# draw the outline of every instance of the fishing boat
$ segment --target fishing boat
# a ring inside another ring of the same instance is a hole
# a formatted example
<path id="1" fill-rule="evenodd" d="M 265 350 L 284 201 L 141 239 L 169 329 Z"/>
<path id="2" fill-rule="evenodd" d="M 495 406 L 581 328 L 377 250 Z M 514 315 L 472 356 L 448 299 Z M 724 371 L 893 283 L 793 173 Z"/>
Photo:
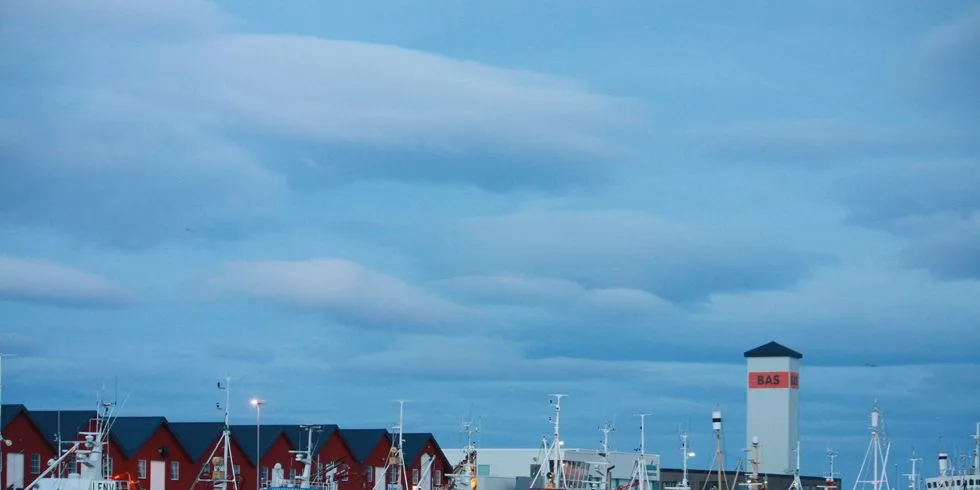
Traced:
<path id="1" fill-rule="evenodd" d="M 536 460 L 537 469 L 533 473 L 530 490 L 571 490 L 584 488 L 587 478 L 577 479 L 573 482 L 569 477 L 567 465 L 565 464 L 563 446 L 565 442 L 561 439 L 560 430 L 561 399 L 568 395 L 560 394 L 551 394 L 554 407 L 554 414 L 551 419 L 552 425 L 552 435 L 550 441 L 547 436 L 542 436 L 540 453 Z"/>
<path id="2" fill-rule="evenodd" d="M 302 470 L 295 478 L 286 478 L 282 463 L 277 463 L 273 466 L 269 483 L 261 488 L 267 490 L 290 490 L 305 489 L 336 490 L 337 472 L 340 466 L 339 462 L 332 462 L 315 473 L 313 471 L 314 460 L 313 447 L 313 440 L 314 434 L 323 428 L 318 425 L 304 425 L 300 428 L 306 432 L 307 438 L 304 449 L 290 450 L 290 454 L 294 455 L 296 461 L 304 466 Z"/>
<path id="3" fill-rule="evenodd" d="M 972 467 L 968 468 L 964 467 L 957 469 L 950 466 L 948 453 L 944 451 L 938 454 L 938 463 L 939 475 L 925 479 L 926 490 L 948 489 L 953 490 L 980 490 L 980 423 L 977 423 L 975 432 L 971 437 L 974 443 Z"/>
<path id="4" fill-rule="evenodd" d="M 449 474 L 445 475 L 445 481 L 440 483 L 441 490 L 475 490 L 478 488 L 477 459 L 478 454 L 473 436 L 480 430 L 473 424 L 472 420 L 463 421 L 462 430 L 465 435 L 466 441 L 463 451 L 463 459 L 453 467 L 453 469 Z"/>
<path id="5" fill-rule="evenodd" d="M 115 417 L 115 403 L 99 402 L 95 417 L 86 430 L 79 433 L 81 440 L 66 442 L 59 449 L 58 457 L 50 459 L 47 463 L 47 468 L 35 479 L 24 487 L 24 490 L 139 490 L 139 484 L 127 473 L 110 475 L 107 460 L 108 435 Z"/>
<path id="6" fill-rule="evenodd" d="M 380 478 L 375 478 L 373 490 L 401 490 L 405 489 L 418 490 L 418 485 L 409 483 L 404 454 L 405 437 L 404 428 L 404 401 L 399 401 L 399 422 L 392 428 L 396 431 L 393 437 L 392 444 L 383 472 L 379 471 Z M 431 476 L 432 467 L 436 459 L 432 458 L 421 469 L 419 481 L 424 481 Z M 388 475 L 387 480 L 384 475 Z"/>

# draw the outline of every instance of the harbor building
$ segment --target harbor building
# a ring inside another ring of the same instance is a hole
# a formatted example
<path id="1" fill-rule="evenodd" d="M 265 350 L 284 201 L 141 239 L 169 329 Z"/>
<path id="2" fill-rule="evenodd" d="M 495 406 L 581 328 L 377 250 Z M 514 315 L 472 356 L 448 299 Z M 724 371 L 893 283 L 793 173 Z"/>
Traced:
<path id="1" fill-rule="evenodd" d="M 542 452 L 538 449 L 512 448 L 482 448 L 478 450 L 477 485 L 478 490 L 526 490 L 530 488 L 532 476 L 537 472 L 537 459 Z M 646 457 L 650 490 L 667 490 L 680 487 L 683 477 L 683 469 L 661 468 L 659 455 L 649 453 Z M 637 456 L 635 452 L 608 451 L 606 459 L 611 465 L 611 490 L 620 488 L 629 484 Z M 569 467 L 580 469 L 570 474 L 598 476 L 598 472 L 589 472 L 590 466 L 594 471 L 601 460 L 599 451 L 584 449 L 566 449 L 563 456 Z M 718 472 L 699 469 L 688 469 L 688 485 L 691 490 L 717 490 Z M 745 471 L 737 472 L 729 470 L 721 473 L 722 488 L 749 489 L 740 483 L 745 481 Z M 793 474 L 767 474 L 767 488 L 783 490 L 789 488 L 793 480 Z M 802 490 L 819 490 L 827 484 L 825 477 L 801 476 Z M 464 458 L 464 451 L 459 449 L 443 449 L 446 456 L 452 463 Z M 597 480 L 595 488 L 599 488 Z"/>
<path id="2" fill-rule="evenodd" d="M 477 489 L 482 490 L 528 490 L 539 467 L 540 449 L 508 448 L 479 448 L 478 453 L 477 478 Z M 600 488 L 603 471 L 603 459 L 599 451 L 592 449 L 563 449 L 563 458 L 571 486 L 578 488 Z M 630 484 L 638 454 L 633 452 L 608 451 L 605 458 L 610 470 L 609 476 L 612 489 Z M 655 454 L 645 454 L 646 468 L 651 490 L 659 489 L 660 471 L 660 456 Z M 465 451 L 454 449 L 442 449 L 449 460 L 454 462 L 463 458 Z"/>
<path id="3" fill-rule="evenodd" d="M 752 447 L 753 437 L 761 441 L 759 471 L 763 474 L 791 474 L 795 465 L 795 450 L 799 437 L 799 372 L 801 353 L 773 341 L 745 352 L 747 374 L 746 447 Z"/>

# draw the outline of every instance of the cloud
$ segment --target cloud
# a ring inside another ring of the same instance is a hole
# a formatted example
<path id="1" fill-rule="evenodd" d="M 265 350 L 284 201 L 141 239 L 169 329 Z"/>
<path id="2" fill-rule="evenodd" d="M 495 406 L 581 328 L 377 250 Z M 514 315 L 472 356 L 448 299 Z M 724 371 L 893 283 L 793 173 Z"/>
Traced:
<path id="1" fill-rule="evenodd" d="M 904 65 L 907 77 L 917 101 L 928 103 L 930 107 L 941 110 L 947 114 L 965 118 L 974 122 L 980 122 L 975 108 L 980 105 L 980 38 L 980 7 L 972 5 L 949 21 L 930 30 L 918 40 Z"/>
<path id="2" fill-rule="evenodd" d="M 131 301 L 131 296 L 109 280 L 103 277 L 64 266 L 47 260 L 18 258 L 0 254 L 0 300 L 32 302 L 74 307 L 92 307 L 99 308 L 123 306 Z"/>
<path id="3" fill-rule="evenodd" d="M 673 305 L 643 290 L 621 288 L 587 289 L 572 281 L 554 278 L 513 275 L 495 275 L 491 276 L 465 276 L 433 281 L 431 285 L 445 294 L 481 304 L 498 305 L 531 305 L 565 309 L 570 308 L 575 311 L 617 315 L 621 317 L 638 317 L 662 315 L 673 310 Z"/>
<path id="4" fill-rule="evenodd" d="M 365 267 L 352 261 L 340 259 L 314 259 L 305 261 L 276 261 L 244 262 L 229 264 L 224 272 L 213 281 L 216 286 L 227 291 L 245 296 L 327 313 L 336 321 L 361 325 L 412 328 L 451 328 L 473 314 L 465 308 L 438 296 L 418 289 L 401 280 Z"/>
<path id="5" fill-rule="evenodd" d="M 675 222 L 649 213 L 625 210 L 592 210 L 588 211 L 531 211 L 463 220 L 445 235 L 448 239 L 433 245 L 443 258 L 435 259 L 444 268 L 463 275 L 530 274 L 573 281 L 591 290 L 640 290 L 672 302 L 702 302 L 715 293 L 789 288 L 808 275 L 813 266 L 831 261 L 826 256 L 774 245 L 753 230 L 739 226 L 700 226 Z"/>
<path id="6" fill-rule="evenodd" d="M 41 101 L 38 112 L 25 118 L 25 125 L 0 136 L 0 148 L 6 153 L 8 164 L 0 168 L 0 219 L 23 225 L 42 226 L 73 232 L 90 240 L 129 249 L 144 248 L 162 240 L 187 236 L 188 230 L 263 216 L 275 205 L 283 189 L 282 180 L 233 143 L 222 140 L 192 120 L 183 119 L 180 113 L 157 104 L 104 90 L 79 87 Z M 79 98 L 84 102 L 70 104 L 58 119 L 48 112 L 57 101 Z"/>
<path id="7" fill-rule="evenodd" d="M 0 120 L 0 151 L 8 163 L 0 172 L 0 219 L 58 228 L 116 246 L 142 248 L 181 235 L 186 227 L 229 226 L 227 222 L 267 216 L 282 196 L 285 181 L 302 190 L 314 181 L 328 186 L 354 179 L 393 179 L 474 185 L 499 191 L 524 187 L 551 188 L 571 183 L 587 185 L 603 181 L 626 158 L 622 141 L 612 137 L 637 126 L 635 108 L 630 101 L 595 93 L 568 80 L 522 70 L 497 67 L 389 45 L 289 35 L 249 34 L 229 30 L 234 23 L 211 3 L 191 0 L 141 2 L 139 6 L 117 1 L 101 0 L 80 5 L 60 1 L 36 2 L 11 9 L 7 19 L 14 28 L 1 34 L 6 47 L 0 61 L 19 68 L 17 76 L 5 80 L 0 100 L 7 118 Z"/>
<path id="8" fill-rule="evenodd" d="M 523 71 L 503 69 L 393 46 L 282 35 L 224 35 L 172 51 L 162 48 L 152 66 L 143 66 L 151 80 L 166 74 L 154 70 L 175 70 L 185 77 L 186 85 L 176 86 L 158 80 L 156 89 L 181 101 L 230 113 L 236 120 L 262 132 L 287 134 L 301 140 L 359 143 L 383 146 L 461 149 L 475 144 L 567 153 L 604 153 L 610 148 L 594 131 L 602 126 L 622 124 L 629 115 L 625 101 L 588 92 L 560 79 Z"/>
<path id="9" fill-rule="evenodd" d="M 854 224 L 895 234 L 906 240 L 907 246 L 900 256 L 907 266 L 928 270 L 941 279 L 980 279 L 980 211 L 980 179 L 975 178 L 980 172 L 980 161 L 966 160 L 895 166 L 856 173 L 841 182 L 838 193 L 841 201 L 849 211 L 849 221 Z"/>
<path id="10" fill-rule="evenodd" d="M 944 359 L 950 362 L 971 360 L 970 346 L 978 337 L 975 320 L 980 314 L 980 305 L 971 299 L 980 294 L 980 284 L 965 282 L 935 283 L 918 271 L 895 269 L 894 260 L 881 259 L 876 263 L 850 263 L 845 267 L 823 269 L 793 291 L 771 291 L 740 295 L 715 295 L 711 306 L 695 315 L 695 324 L 733 329 L 745 336 L 777 336 L 788 345 L 799 345 L 806 356 L 819 356 L 826 363 L 848 364 L 856 356 L 869 363 L 925 363 L 934 361 L 936 349 L 943 351 Z M 948 343 L 949 338 L 959 338 L 962 342 Z"/>
<path id="11" fill-rule="evenodd" d="M 725 128 L 693 131 L 689 137 L 700 142 L 707 140 L 712 143 L 703 152 L 707 157 L 731 159 L 749 162 L 776 162 L 781 164 L 852 163 L 870 159 L 907 158 L 913 157 L 928 158 L 974 155 L 980 150 L 980 129 L 938 125 L 933 121 L 910 125 L 888 125 L 864 123 L 840 119 L 797 119 L 789 120 L 737 123 Z"/>

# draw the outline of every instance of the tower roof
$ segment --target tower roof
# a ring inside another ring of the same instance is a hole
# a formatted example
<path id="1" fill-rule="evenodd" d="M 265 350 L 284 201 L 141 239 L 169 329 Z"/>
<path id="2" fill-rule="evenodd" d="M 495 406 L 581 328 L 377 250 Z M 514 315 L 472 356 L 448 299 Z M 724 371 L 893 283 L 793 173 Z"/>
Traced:
<path id="1" fill-rule="evenodd" d="M 785 358 L 802 359 L 803 355 L 796 351 L 780 344 L 774 341 L 772 341 L 765 344 L 745 352 L 743 357 L 750 358 Z"/>

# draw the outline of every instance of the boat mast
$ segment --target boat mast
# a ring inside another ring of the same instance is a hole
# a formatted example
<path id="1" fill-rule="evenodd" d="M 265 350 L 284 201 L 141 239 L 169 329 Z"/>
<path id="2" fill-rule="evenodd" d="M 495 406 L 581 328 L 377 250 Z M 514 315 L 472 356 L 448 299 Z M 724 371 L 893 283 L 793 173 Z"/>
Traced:
<path id="1" fill-rule="evenodd" d="M 552 439 L 549 443 L 547 436 L 542 437 L 542 456 L 539 469 L 532 481 L 532 485 L 543 483 L 543 487 L 549 489 L 557 488 L 561 489 L 566 488 L 566 483 L 563 465 L 563 452 L 561 447 L 563 443 L 560 438 L 560 399 L 568 395 L 562 394 L 550 394 L 553 398 L 552 403 L 555 407 L 555 413 L 552 419 L 553 425 Z"/>
<path id="2" fill-rule="evenodd" d="M 827 448 L 826 452 L 829 470 L 825 477 L 825 484 L 817 487 L 823 490 L 836 490 L 837 488 L 836 479 L 838 475 L 835 469 L 835 461 L 838 454 L 831 448 Z"/>
<path id="3" fill-rule="evenodd" d="M 883 416 L 875 401 L 871 414 L 871 439 L 864 459 L 858 473 L 858 477 L 855 481 L 853 489 L 857 490 L 863 484 L 870 484 L 872 490 L 890 490 L 887 474 L 887 462 L 890 449 L 890 443 L 883 443 L 884 431 L 882 424 Z M 865 472 L 870 460 L 872 473 L 869 478 L 865 476 Z M 944 460 L 944 454 L 940 454 L 941 467 Z"/>
<path id="4" fill-rule="evenodd" d="M 0 424 L 0 482 L 3 482 L 3 468 L 5 464 L 5 460 L 3 458 L 3 447 L 7 445 L 8 441 L 3 437 L 2 432 L 3 427 Z M 4 354 L 0 352 L 0 420 L 2 420 L 2 408 L 3 404 L 2 402 L 3 384 L 2 365 Z"/>
<path id="5" fill-rule="evenodd" d="M 238 490 L 237 477 L 231 449 L 230 410 L 230 384 L 231 378 L 226 376 L 223 381 L 218 381 L 217 386 L 218 391 L 224 393 L 225 397 L 224 405 L 220 401 L 215 405 L 219 410 L 223 410 L 223 425 L 221 435 L 191 487 L 196 490 L 198 483 L 208 482 L 214 490 Z M 256 468 L 261 465 L 256 460 Z M 260 454 L 256 454 L 256 459 L 260 458 Z M 211 471 L 203 471 L 210 467 Z"/>
<path id="6" fill-rule="evenodd" d="M 689 434 L 684 430 L 680 435 L 681 440 L 682 462 L 682 479 L 677 485 L 665 487 L 665 490 L 690 490 L 689 477 L 689 459 L 695 456 L 694 452 L 690 451 L 689 442 Z"/>
<path id="7" fill-rule="evenodd" d="M 634 414 L 640 418 L 640 440 L 639 453 L 636 462 L 636 466 L 634 472 L 634 481 L 636 481 L 636 486 L 637 490 L 649 490 L 650 486 L 645 448 L 645 417 L 650 414 L 645 413 Z"/>
<path id="8" fill-rule="evenodd" d="M 442 482 L 438 482 L 439 489 L 443 489 L 451 485 L 454 490 L 466 490 L 464 489 L 476 490 L 478 483 L 476 467 L 477 463 L 477 457 L 476 444 L 472 436 L 480 431 L 471 420 L 464 419 L 461 425 L 462 431 L 466 436 L 466 443 L 463 449 L 464 456 L 462 461 L 454 467 L 452 473 L 443 477 L 450 481 Z"/>
<path id="9" fill-rule="evenodd" d="M 920 476 L 917 472 L 917 462 L 921 461 L 921 458 L 915 458 L 915 452 L 914 449 L 910 458 L 911 468 L 910 473 L 905 475 L 908 479 L 909 486 L 909 490 L 919 490 L 919 476 Z"/>
<path id="10" fill-rule="evenodd" d="M 468 487 L 472 490 L 476 490 L 478 485 L 477 470 L 477 455 L 476 444 L 473 435 L 479 432 L 479 428 L 474 425 L 471 418 L 463 423 L 463 430 L 466 435 L 466 445 L 465 449 L 466 458 L 465 473 L 468 477 Z"/>
<path id="11" fill-rule="evenodd" d="M 404 443 L 404 405 L 407 400 L 396 400 L 399 405 L 399 419 L 398 424 L 393 428 L 397 430 L 397 439 L 389 457 L 389 465 L 393 462 L 396 466 L 396 479 L 395 483 L 402 490 L 408 490 L 411 488 L 408 483 L 408 477 L 406 473 L 403 451 Z M 394 461 L 390 460 L 394 457 Z"/>
<path id="12" fill-rule="evenodd" d="M 803 490 L 803 486 L 800 477 L 800 443 L 801 442 L 797 441 L 795 449 L 795 466 L 793 472 L 793 480 L 791 484 L 790 489 Z"/>
<path id="13" fill-rule="evenodd" d="M 712 428 L 714 433 L 716 446 L 715 455 L 715 462 L 717 471 L 716 476 L 717 490 L 728 490 L 727 477 L 725 471 L 723 442 L 722 435 L 722 413 L 719 409 L 712 412 Z"/>
<path id="14" fill-rule="evenodd" d="M 974 459 L 972 471 L 972 474 L 976 475 L 980 475 L 980 421 L 976 425 L 976 429 L 974 435 L 971 437 L 974 441 L 973 459 Z"/>
<path id="15" fill-rule="evenodd" d="M 748 461 L 752 469 L 751 473 L 746 478 L 746 482 L 741 484 L 749 488 L 747 490 L 755 490 L 760 487 L 764 487 L 764 483 L 760 483 L 759 466 L 761 462 L 759 449 L 760 443 L 758 436 L 753 436 L 751 442 L 751 449 L 746 451 L 752 453 Z"/>
<path id="16" fill-rule="evenodd" d="M 299 488 L 311 488 L 311 474 L 313 458 L 312 449 L 314 431 L 319 431 L 322 427 L 318 425 L 301 425 L 300 428 L 307 431 L 307 443 L 305 449 L 291 450 L 288 453 L 296 455 L 296 460 L 304 465 L 302 474 L 299 479 Z"/>
<path id="17" fill-rule="evenodd" d="M 603 434 L 603 438 L 601 442 L 601 451 L 599 455 L 602 459 L 601 468 L 602 466 L 602 483 L 601 488 L 604 490 L 611 490 L 611 470 L 613 465 L 610 462 L 608 457 L 609 451 L 609 447 L 610 433 L 616 429 L 608 422 L 605 422 L 599 429 Z"/>

